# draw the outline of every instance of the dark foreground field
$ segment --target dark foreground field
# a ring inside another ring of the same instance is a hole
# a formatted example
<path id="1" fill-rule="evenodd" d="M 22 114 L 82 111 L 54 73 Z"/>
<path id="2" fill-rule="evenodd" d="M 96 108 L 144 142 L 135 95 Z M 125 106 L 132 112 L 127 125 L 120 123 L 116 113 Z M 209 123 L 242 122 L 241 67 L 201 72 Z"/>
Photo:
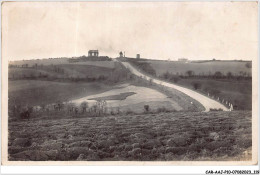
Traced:
<path id="1" fill-rule="evenodd" d="M 9 160 L 32 160 L 36 161 L 57 160 L 91 160 L 98 161 L 102 160 L 106 161 L 110 160 L 114 161 L 119 160 L 135 160 L 142 161 L 159 160 L 163 161 L 190 160 L 251 160 L 251 154 L 252 140 L 251 121 L 252 115 L 250 111 L 235 111 L 231 112 L 211 112 L 207 113 L 199 112 L 182 112 L 119 116 L 91 117 L 70 117 L 54 119 L 39 118 L 35 118 L 28 120 L 19 120 L 9 121 L 9 141 L 8 146 Z"/>

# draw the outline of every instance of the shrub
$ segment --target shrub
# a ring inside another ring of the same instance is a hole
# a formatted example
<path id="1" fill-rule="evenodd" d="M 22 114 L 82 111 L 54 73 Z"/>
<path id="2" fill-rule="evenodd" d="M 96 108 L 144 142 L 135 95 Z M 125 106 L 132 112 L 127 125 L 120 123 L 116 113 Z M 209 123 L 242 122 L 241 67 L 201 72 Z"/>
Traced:
<path id="1" fill-rule="evenodd" d="M 153 83 L 153 79 L 151 77 L 149 80 L 149 85 L 152 85 Z"/>
<path id="2" fill-rule="evenodd" d="M 170 81 L 174 81 L 172 82 L 177 83 L 180 79 L 180 78 L 176 76 L 172 76 L 170 79 Z"/>
<path id="3" fill-rule="evenodd" d="M 73 103 L 67 103 L 66 106 L 68 113 L 73 113 L 73 112 L 75 108 L 75 104 Z"/>
<path id="4" fill-rule="evenodd" d="M 32 109 L 27 107 L 23 109 L 21 113 L 20 111 L 20 118 L 23 119 L 28 119 L 28 121 L 31 116 L 32 110 Z"/>
<path id="5" fill-rule="evenodd" d="M 210 108 L 210 111 L 223 111 L 223 109 L 219 108 L 218 109 L 216 108 Z"/>
<path id="6" fill-rule="evenodd" d="M 111 115 L 115 115 L 116 114 L 113 110 L 112 108 L 110 112 Z"/>
<path id="7" fill-rule="evenodd" d="M 157 108 L 157 112 L 159 113 L 163 112 L 167 112 L 167 110 L 164 106 L 162 107 Z"/>
<path id="8" fill-rule="evenodd" d="M 162 76 L 164 79 L 168 79 L 169 78 L 171 74 L 167 71 L 167 72 L 162 75 Z"/>
<path id="9" fill-rule="evenodd" d="M 192 84 L 194 89 L 196 90 L 201 88 L 201 83 L 197 82 L 193 82 Z"/>
<path id="10" fill-rule="evenodd" d="M 134 112 L 130 110 L 127 110 L 126 113 L 126 115 L 134 114 Z"/>
<path id="11" fill-rule="evenodd" d="M 149 105 L 144 105 L 144 108 L 145 112 L 149 112 Z"/>
<path id="12" fill-rule="evenodd" d="M 85 113 L 87 108 L 88 108 L 88 102 L 84 101 L 85 102 L 82 102 L 80 106 L 82 109 L 82 113 Z"/>
<path id="13" fill-rule="evenodd" d="M 216 77 L 214 78 L 221 78 L 222 77 L 222 73 L 220 71 L 216 71 L 218 72 L 215 72 L 214 76 Z"/>
<path id="14" fill-rule="evenodd" d="M 119 107 L 117 107 L 116 110 L 117 110 L 117 114 L 121 114 L 122 113 Z"/>
<path id="15" fill-rule="evenodd" d="M 194 75 L 194 72 L 190 70 L 188 70 L 187 72 L 186 70 L 186 75 L 190 77 Z"/>
<path id="16" fill-rule="evenodd" d="M 220 90 L 215 89 L 211 89 L 210 88 L 209 93 L 215 96 L 219 95 L 221 92 Z"/>

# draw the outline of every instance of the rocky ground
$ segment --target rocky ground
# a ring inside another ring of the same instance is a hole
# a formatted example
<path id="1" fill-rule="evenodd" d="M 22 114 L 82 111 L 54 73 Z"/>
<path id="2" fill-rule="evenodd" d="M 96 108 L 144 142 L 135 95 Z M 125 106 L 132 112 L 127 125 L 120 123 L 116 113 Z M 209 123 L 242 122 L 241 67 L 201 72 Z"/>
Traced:
<path id="1" fill-rule="evenodd" d="M 45 118 L 41 117 L 28 120 L 9 120 L 9 139 L 8 146 L 9 160 L 14 161 L 23 160 L 27 161 L 68 160 L 104 161 L 111 160 L 113 161 L 124 160 L 150 161 L 155 160 L 165 161 L 178 160 L 226 160 L 234 159 L 238 160 L 251 159 L 252 135 L 252 115 L 251 111 L 235 111 L 231 112 L 179 112 L 151 114 L 116 116 L 92 117 L 65 117 Z M 248 156 L 241 156 L 246 152 Z"/>

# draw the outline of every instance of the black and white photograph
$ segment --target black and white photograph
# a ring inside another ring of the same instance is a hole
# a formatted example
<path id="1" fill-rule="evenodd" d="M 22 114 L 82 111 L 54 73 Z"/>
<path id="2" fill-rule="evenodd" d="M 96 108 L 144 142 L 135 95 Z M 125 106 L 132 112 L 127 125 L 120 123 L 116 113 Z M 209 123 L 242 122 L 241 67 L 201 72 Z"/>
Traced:
<path id="1" fill-rule="evenodd" d="M 257 124 L 258 106 L 258 2 L 190 2 L 183 2 L 2 2 L 2 152 L 2 164 L 13 165 L 36 163 L 40 165 L 51 164 L 56 162 L 76 165 L 100 162 L 114 164 L 124 163 L 173 165 L 178 164 L 203 164 L 214 162 L 249 165 L 257 164 L 258 144 L 258 128 Z"/>

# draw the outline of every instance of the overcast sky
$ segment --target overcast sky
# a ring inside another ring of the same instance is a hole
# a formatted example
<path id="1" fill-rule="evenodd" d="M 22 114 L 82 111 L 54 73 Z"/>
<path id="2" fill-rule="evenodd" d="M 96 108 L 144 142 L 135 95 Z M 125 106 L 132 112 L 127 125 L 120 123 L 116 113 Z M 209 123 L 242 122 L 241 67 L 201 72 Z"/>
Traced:
<path id="1" fill-rule="evenodd" d="M 142 57 L 156 59 L 174 59 L 183 58 L 196 59 L 240 59 L 251 60 L 257 58 L 257 2 L 251 2 L 169 2 L 72 2 L 8 2 L 3 4 L 3 45 L 2 50 L 4 59 L 12 60 L 33 59 L 55 57 L 66 57 L 86 55 L 89 49 L 98 49 L 101 55 L 106 55 L 112 57 L 116 57 L 120 51 L 125 51 L 126 56 L 135 57 L 138 52 Z"/>

